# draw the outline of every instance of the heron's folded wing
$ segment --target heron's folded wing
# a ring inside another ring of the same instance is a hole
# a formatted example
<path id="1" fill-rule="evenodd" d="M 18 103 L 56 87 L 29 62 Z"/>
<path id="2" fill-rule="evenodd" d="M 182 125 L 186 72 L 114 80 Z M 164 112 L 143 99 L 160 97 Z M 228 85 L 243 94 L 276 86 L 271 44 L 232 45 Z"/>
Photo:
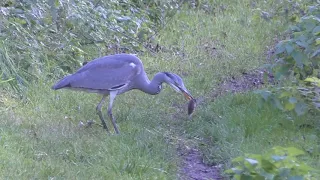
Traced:
<path id="1" fill-rule="evenodd" d="M 109 64 L 95 64 L 88 68 L 80 70 L 78 72 L 71 76 L 70 82 L 70 86 L 76 88 L 85 88 L 90 89 L 107 90 L 117 88 L 129 83 L 139 72 L 139 67 L 130 65 L 130 63 L 121 63 L 123 64 L 117 63 L 113 64 L 107 63 Z"/>

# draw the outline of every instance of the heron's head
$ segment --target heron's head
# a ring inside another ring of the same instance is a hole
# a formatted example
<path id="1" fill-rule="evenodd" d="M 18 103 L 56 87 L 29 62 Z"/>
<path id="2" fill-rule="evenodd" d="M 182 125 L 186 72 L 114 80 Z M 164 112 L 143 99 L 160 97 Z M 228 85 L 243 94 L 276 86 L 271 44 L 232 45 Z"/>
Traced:
<path id="1" fill-rule="evenodd" d="M 185 97 L 189 100 L 194 99 L 190 93 L 188 91 L 185 86 L 181 77 L 175 74 L 166 72 L 162 72 L 165 74 L 165 82 L 168 84 L 176 91 L 184 94 Z"/>

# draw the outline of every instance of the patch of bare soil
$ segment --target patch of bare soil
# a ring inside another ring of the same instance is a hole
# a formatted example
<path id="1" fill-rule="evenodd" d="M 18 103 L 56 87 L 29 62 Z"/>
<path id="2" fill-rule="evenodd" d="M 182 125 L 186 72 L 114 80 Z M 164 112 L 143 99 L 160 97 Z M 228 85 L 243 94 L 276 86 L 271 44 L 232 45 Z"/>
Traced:
<path id="1" fill-rule="evenodd" d="M 204 163 L 202 157 L 201 152 L 195 148 L 190 148 L 183 146 L 178 148 L 179 155 L 181 156 L 182 162 L 180 166 L 180 170 L 178 175 L 179 179 L 184 180 L 221 180 L 225 178 L 222 175 L 222 171 L 220 166 L 210 166 Z M 213 93 L 210 97 L 210 101 L 211 100 L 217 97 L 226 93 L 235 93 L 244 92 L 255 89 L 260 88 L 265 84 L 266 84 L 265 80 L 270 81 L 268 82 L 273 83 L 273 76 L 262 70 L 255 70 L 248 73 L 241 74 L 243 75 L 238 77 L 233 77 L 222 82 L 219 86 Z M 202 103 L 206 100 L 202 99 L 197 100 L 197 104 Z"/>
<path id="2" fill-rule="evenodd" d="M 197 149 L 192 148 L 181 154 L 180 155 L 183 160 L 179 174 L 179 179 L 184 180 L 222 180 L 223 178 L 221 175 L 221 168 L 218 166 L 211 166 L 207 165 L 203 162 L 201 154 Z"/>
<path id="3" fill-rule="evenodd" d="M 237 77 L 233 77 L 225 80 L 221 83 L 220 82 L 219 86 L 214 93 L 213 91 L 212 97 L 216 97 L 224 94 L 229 92 L 230 93 L 235 93 L 244 92 L 260 88 L 265 84 L 268 83 L 273 83 L 274 78 L 272 74 L 270 74 L 264 70 L 258 70 L 260 69 L 247 73 L 243 73 L 242 76 Z M 264 82 L 267 81 L 269 82 Z"/>

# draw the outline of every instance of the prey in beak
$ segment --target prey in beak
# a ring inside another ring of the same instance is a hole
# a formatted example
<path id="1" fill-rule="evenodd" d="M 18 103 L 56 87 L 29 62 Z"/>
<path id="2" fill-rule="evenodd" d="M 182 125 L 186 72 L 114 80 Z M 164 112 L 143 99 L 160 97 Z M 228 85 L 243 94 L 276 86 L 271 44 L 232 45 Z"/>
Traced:
<path id="1" fill-rule="evenodd" d="M 184 95 L 187 100 L 191 100 L 194 99 L 189 92 L 182 91 Z"/>
<path id="2" fill-rule="evenodd" d="M 190 118 L 192 115 L 196 106 L 196 100 L 188 91 L 184 85 L 183 81 L 181 77 L 175 74 L 166 72 L 162 72 L 167 76 L 165 76 L 165 80 L 174 90 L 183 94 L 188 101 L 189 99 L 188 110 L 188 114 Z"/>
<path id="3" fill-rule="evenodd" d="M 184 95 L 187 100 L 189 100 L 188 107 L 188 114 L 191 119 L 191 117 L 192 115 L 196 106 L 196 99 L 192 97 L 192 96 L 188 91 L 184 90 L 181 88 L 179 88 Z"/>

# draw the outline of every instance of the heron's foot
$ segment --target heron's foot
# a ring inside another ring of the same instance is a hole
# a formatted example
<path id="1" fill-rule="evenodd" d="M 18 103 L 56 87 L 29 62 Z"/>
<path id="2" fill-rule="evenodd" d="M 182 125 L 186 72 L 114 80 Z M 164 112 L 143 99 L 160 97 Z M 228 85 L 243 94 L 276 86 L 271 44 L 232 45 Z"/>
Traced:
<path id="1" fill-rule="evenodd" d="M 108 133 L 109 131 L 109 130 L 104 120 L 103 119 L 101 120 L 103 129 L 105 129 Z"/>
<path id="2" fill-rule="evenodd" d="M 117 133 L 115 134 L 120 134 L 120 130 L 119 132 L 116 122 L 115 124 L 115 120 L 112 116 L 112 120 L 115 132 Z"/>
<path id="3" fill-rule="evenodd" d="M 92 125 L 96 122 L 92 120 L 88 120 L 86 123 L 86 127 L 92 127 Z"/>
<path id="4" fill-rule="evenodd" d="M 101 121 L 103 128 L 104 129 L 108 132 L 109 132 L 109 130 L 103 117 L 101 111 L 98 110 L 97 113 Z"/>
<path id="5" fill-rule="evenodd" d="M 109 131 L 108 127 L 107 127 L 105 122 L 102 121 L 103 130 L 104 129 L 106 130 Z"/>
<path id="6" fill-rule="evenodd" d="M 114 117 L 111 112 L 107 113 L 109 114 L 111 120 L 114 127 L 114 129 L 117 135 L 118 134 L 120 133 L 117 126 L 116 121 Z"/>
<path id="7" fill-rule="evenodd" d="M 95 122 L 96 121 L 90 120 L 89 120 L 85 123 L 81 121 L 79 123 L 79 127 L 91 128 L 92 126 Z"/>

